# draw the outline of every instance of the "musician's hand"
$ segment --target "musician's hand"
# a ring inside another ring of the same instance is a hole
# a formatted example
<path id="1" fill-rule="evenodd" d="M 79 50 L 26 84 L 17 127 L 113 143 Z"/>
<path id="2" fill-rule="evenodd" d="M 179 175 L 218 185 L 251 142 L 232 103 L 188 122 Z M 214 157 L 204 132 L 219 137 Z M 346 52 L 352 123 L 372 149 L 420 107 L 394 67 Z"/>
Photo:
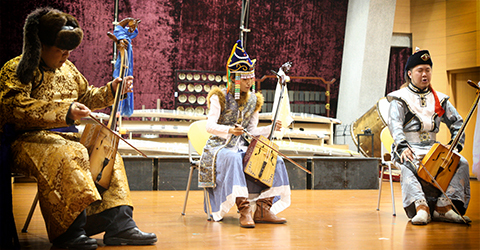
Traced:
<path id="1" fill-rule="evenodd" d="M 409 148 L 405 149 L 402 153 L 400 159 L 402 164 L 405 161 L 410 161 L 408 160 L 412 161 L 414 160 L 414 156 L 412 150 Z"/>
<path id="2" fill-rule="evenodd" d="M 120 39 L 122 40 L 118 40 L 117 43 L 120 49 L 126 49 L 128 48 L 128 44 L 129 44 L 128 40 L 124 39 Z"/>
<path id="3" fill-rule="evenodd" d="M 67 117 L 73 120 L 78 120 L 84 117 L 88 117 L 90 115 L 91 111 L 90 109 L 83 104 L 82 103 L 74 102 L 71 106 Z"/>
<path id="4" fill-rule="evenodd" d="M 239 125 L 234 126 L 236 127 L 230 128 L 228 132 L 231 134 L 235 135 L 236 136 L 242 135 L 244 133 L 243 131 L 243 127 Z"/>
<path id="5" fill-rule="evenodd" d="M 279 120 L 277 120 L 275 126 L 275 131 L 281 131 L 282 126 L 282 122 Z"/>
<path id="6" fill-rule="evenodd" d="M 124 88 L 122 92 L 125 93 L 129 92 L 133 92 L 133 76 L 129 76 L 125 77 Z M 118 77 L 112 81 L 112 86 L 114 90 L 116 90 L 118 85 L 122 82 L 122 78 Z"/>

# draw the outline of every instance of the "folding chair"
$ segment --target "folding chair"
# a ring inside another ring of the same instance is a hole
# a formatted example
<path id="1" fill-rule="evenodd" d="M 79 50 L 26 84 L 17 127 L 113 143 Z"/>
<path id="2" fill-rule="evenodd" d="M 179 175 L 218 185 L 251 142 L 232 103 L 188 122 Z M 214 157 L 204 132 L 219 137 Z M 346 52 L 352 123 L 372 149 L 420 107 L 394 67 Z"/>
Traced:
<path id="1" fill-rule="evenodd" d="M 381 132 L 381 145 L 382 143 L 381 150 L 381 173 L 379 179 L 379 193 L 378 198 L 377 211 L 379 211 L 379 208 L 381 196 L 382 186 L 384 170 L 385 166 L 387 166 L 389 171 L 389 179 L 391 190 L 391 195 L 393 211 L 393 216 L 396 216 L 395 203 L 394 192 L 393 188 L 392 175 L 392 167 L 395 168 L 395 163 L 391 160 L 386 160 L 385 157 L 386 155 L 391 154 L 391 145 L 392 145 L 394 141 L 392 137 L 388 128 L 389 127 L 385 127 Z M 393 159 L 393 157 L 390 158 Z"/>
<path id="2" fill-rule="evenodd" d="M 185 199 L 183 207 L 182 215 L 185 215 L 185 212 L 189 193 L 194 169 L 199 167 L 200 161 L 200 157 L 203 151 L 203 149 L 210 135 L 206 130 L 206 120 L 200 120 L 202 121 L 197 121 L 191 124 L 188 131 L 188 151 L 190 164 L 190 168 L 189 175 L 187 183 Z M 210 209 L 209 195 L 205 187 L 204 190 L 204 203 L 207 209 L 208 221 L 212 220 L 212 217 Z M 198 155 L 197 157 L 192 154 L 194 150 Z"/>

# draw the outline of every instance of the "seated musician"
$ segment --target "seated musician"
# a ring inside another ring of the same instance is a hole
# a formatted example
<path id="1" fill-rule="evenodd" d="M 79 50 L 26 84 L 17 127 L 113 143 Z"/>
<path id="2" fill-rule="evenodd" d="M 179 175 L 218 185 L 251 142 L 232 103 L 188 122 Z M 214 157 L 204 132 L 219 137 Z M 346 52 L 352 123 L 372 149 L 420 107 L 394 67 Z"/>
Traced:
<path id="1" fill-rule="evenodd" d="M 4 135 L 17 133 L 11 144 L 11 148 L 15 170 L 35 177 L 38 183 L 39 200 L 49 239 L 57 248 L 94 249 L 98 247 L 96 240 L 87 236 L 104 232 L 104 244 L 109 245 L 117 245 L 132 244 L 137 245 L 154 244 L 157 240 L 156 234 L 140 232 L 132 217 L 133 207 L 122 157 L 117 153 L 109 189 L 100 194 L 93 181 L 89 166 L 89 154 L 86 148 L 79 142 L 80 136 L 74 125 L 80 118 L 89 116 L 91 110 L 105 108 L 114 102 L 114 90 L 122 80 L 118 78 L 99 88 L 89 86 L 87 81 L 68 58 L 70 54 L 82 41 L 83 31 L 74 17 L 58 10 L 47 8 L 39 8 L 28 15 L 24 28 L 24 39 L 23 54 L 7 62 L 0 71 L 0 88 L 1 128 L 13 127 L 8 131 L 3 131 Z M 131 88 L 132 77 L 128 77 L 126 87 Z"/>
<path id="2" fill-rule="evenodd" d="M 199 186 L 208 188 L 213 217 L 214 221 L 220 221 L 229 210 L 236 204 L 240 213 L 239 223 L 242 228 L 254 228 L 256 223 L 272 223 L 279 224 L 286 223 L 286 219 L 275 216 L 290 205 L 290 189 L 288 177 L 283 160 L 278 156 L 272 188 L 266 188 L 253 179 L 247 178 L 244 172 L 243 161 L 248 144 L 243 135 L 244 128 L 253 136 L 263 135 L 267 137 L 271 129 L 271 125 L 263 127 L 257 127 L 259 120 L 259 112 L 263 104 L 263 96 L 259 93 L 255 93 L 251 91 L 255 81 L 254 70 L 256 60 L 251 60 L 242 47 L 241 42 L 237 41 L 227 62 L 227 71 L 230 78 L 227 89 L 214 88 L 210 91 L 207 98 L 209 108 L 208 119 L 206 127 L 208 132 L 212 134 L 207 142 L 202 155 L 199 174 Z M 250 202 L 256 202 L 256 209 L 252 219 L 252 211 L 250 207 Z M 275 130 L 281 129 L 281 122 L 277 122 Z"/>
<path id="3" fill-rule="evenodd" d="M 404 210 L 414 225 L 427 225 L 431 220 L 464 223 L 463 219 L 455 212 L 449 200 L 451 200 L 461 215 L 465 214 L 470 198 L 469 169 L 467 160 L 463 157 L 460 159 L 457 170 L 445 191 L 449 199 L 436 187 L 416 175 L 420 162 L 436 141 L 436 135 L 439 131 L 440 122 L 444 122 L 450 130 L 453 139 L 463 124 L 463 119 L 449 101 L 449 97 L 433 89 L 431 84 L 432 68 L 433 64 L 428 50 L 418 50 L 408 59 L 405 69 L 405 76 L 406 86 L 389 94 L 387 98 L 390 102 L 388 125 L 394 140 L 392 148 L 392 154 L 401 167 L 401 184 Z M 462 151 L 465 136 L 463 135 L 455 150 Z M 471 221 L 465 216 L 466 223 Z"/>

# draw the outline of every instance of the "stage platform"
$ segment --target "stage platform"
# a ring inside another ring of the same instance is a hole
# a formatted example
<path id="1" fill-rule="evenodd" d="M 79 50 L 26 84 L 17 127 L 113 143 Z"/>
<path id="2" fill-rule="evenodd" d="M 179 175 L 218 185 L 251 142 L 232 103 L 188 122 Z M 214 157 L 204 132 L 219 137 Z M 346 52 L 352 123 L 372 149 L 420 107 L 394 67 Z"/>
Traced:
<path id="1" fill-rule="evenodd" d="M 305 172 L 287 160 L 285 161 L 290 181 L 290 185 L 293 190 L 320 189 L 378 189 L 378 172 L 379 158 L 347 157 L 309 156 L 292 156 L 291 158 L 297 163 L 311 171 L 311 175 Z M 144 157 L 127 155 L 123 157 L 131 190 L 185 190 L 188 178 L 189 170 L 190 166 L 188 156 L 176 155 L 164 155 Z M 193 174 L 191 189 L 195 190 L 199 189 L 197 183 L 198 173 L 196 169 Z"/>
<path id="2" fill-rule="evenodd" d="M 379 158 L 365 158 L 357 152 L 349 150 L 347 145 L 333 145 L 334 126 L 342 122 L 336 119 L 312 114 L 300 113 L 291 113 L 294 123 L 286 132 L 282 140 L 273 140 L 279 147 L 279 151 L 291 158 L 299 164 L 311 171 L 311 175 L 298 168 L 292 163 L 285 159 L 291 187 L 294 190 L 319 189 L 378 189 Z M 190 165 L 188 157 L 188 151 L 189 145 L 187 135 L 190 126 L 193 122 L 207 119 L 206 115 L 174 110 L 154 109 L 150 110 L 135 110 L 132 117 L 141 119 L 121 119 L 120 133 L 128 137 L 127 141 L 136 148 L 146 154 L 146 158 L 142 157 L 128 145 L 121 141 L 119 145 L 118 152 L 123 156 L 131 190 L 184 190 L 187 184 Z M 272 118 L 272 113 L 260 113 L 260 125 L 270 125 Z M 198 173 L 196 169 L 193 174 L 191 190 L 199 189 L 197 183 Z M 108 116 L 99 113 L 97 119 L 108 120 Z"/>

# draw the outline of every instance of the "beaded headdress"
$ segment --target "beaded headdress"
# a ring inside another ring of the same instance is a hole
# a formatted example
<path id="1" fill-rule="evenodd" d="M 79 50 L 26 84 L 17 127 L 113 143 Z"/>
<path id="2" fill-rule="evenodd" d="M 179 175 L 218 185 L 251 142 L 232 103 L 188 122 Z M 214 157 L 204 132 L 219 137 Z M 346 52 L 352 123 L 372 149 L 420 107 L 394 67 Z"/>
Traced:
<path id="1" fill-rule="evenodd" d="M 227 86 L 229 90 L 232 86 L 231 79 L 231 74 L 234 73 L 235 75 L 235 99 L 240 99 L 240 79 L 249 79 L 255 77 L 255 73 L 254 68 L 256 63 L 256 59 L 251 60 L 250 58 L 243 48 L 242 43 L 241 45 L 241 40 L 238 40 L 233 47 L 230 55 L 227 61 L 227 72 L 228 84 Z M 252 85 L 253 91 L 255 93 L 255 85 Z"/>

